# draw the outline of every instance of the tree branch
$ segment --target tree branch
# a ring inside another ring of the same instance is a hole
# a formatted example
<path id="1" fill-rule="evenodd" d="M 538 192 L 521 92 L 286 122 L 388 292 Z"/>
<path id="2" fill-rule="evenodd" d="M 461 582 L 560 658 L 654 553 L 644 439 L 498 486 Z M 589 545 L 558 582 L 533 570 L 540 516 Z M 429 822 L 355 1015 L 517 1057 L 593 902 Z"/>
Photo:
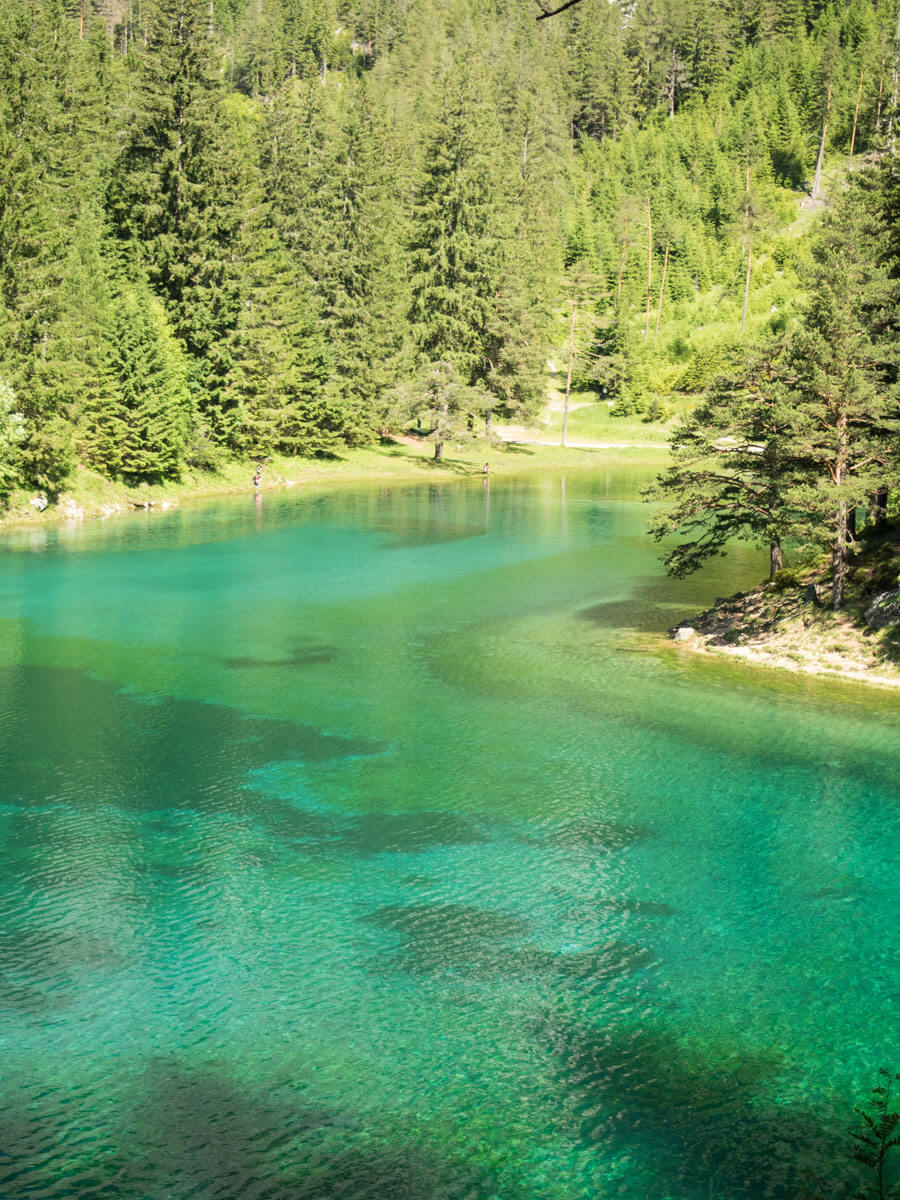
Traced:
<path id="1" fill-rule="evenodd" d="M 543 12 L 535 19 L 542 20 L 554 16 L 581 2 L 581 0 L 566 0 L 566 3 L 554 9 L 550 10 L 545 7 L 541 0 L 536 0 Z"/>

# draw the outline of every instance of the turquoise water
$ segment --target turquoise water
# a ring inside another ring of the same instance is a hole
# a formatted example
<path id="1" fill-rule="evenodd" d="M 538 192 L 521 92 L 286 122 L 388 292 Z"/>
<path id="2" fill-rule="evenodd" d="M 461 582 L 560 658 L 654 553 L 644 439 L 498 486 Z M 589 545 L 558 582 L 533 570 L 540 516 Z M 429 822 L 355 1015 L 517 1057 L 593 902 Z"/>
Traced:
<path id="1" fill-rule="evenodd" d="M 596 475 L 301 493 L 230 500 L 179 512 L 6 536 L 0 556 L 0 1196 L 132 1200 L 571 1200 L 592 1197 L 662 1200 L 757 1200 L 800 1196 L 807 1174 L 849 1177 L 846 1128 L 883 1064 L 898 1070 L 897 842 L 900 706 L 897 695 L 686 656 L 655 635 L 695 609 L 758 578 L 762 559 L 746 550 L 685 585 L 664 580 L 636 493 L 640 473 L 619 467 Z"/>

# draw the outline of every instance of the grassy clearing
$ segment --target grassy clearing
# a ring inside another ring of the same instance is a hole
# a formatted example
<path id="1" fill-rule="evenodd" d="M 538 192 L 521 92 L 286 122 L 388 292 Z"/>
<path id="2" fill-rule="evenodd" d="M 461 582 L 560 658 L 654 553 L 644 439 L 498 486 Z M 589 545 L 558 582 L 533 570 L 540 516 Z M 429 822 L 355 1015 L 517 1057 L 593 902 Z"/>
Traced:
<path id="1" fill-rule="evenodd" d="M 593 441 L 621 445 L 638 444 L 664 447 L 670 432 L 669 424 L 644 421 L 638 416 L 614 417 L 606 402 L 587 402 L 578 397 L 574 402 L 576 406 L 570 408 L 567 425 L 567 442 Z M 552 409 L 541 436 L 562 437 L 563 412 Z"/>

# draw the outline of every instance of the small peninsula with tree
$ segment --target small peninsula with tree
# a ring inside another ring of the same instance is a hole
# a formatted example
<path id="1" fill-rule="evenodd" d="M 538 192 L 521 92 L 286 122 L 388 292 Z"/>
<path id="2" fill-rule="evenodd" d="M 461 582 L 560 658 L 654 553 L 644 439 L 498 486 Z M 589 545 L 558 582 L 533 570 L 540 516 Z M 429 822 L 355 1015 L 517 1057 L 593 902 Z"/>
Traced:
<path id="1" fill-rule="evenodd" d="M 681 640 L 700 639 L 705 645 L 756 646 L 806 667 L 894 673 L 899 647 L 892 631 L 900 619 L 900 530 L 890 507 L 900 485 L 900 340 L 897 325 L 900 273 L 896 227 L 900 182 L 892 152 L 851 178 L 826 214 L 806 274 L 807 293 L 795 329 L 760 346 L 726 373 L 672 437 L 673 463 L 658 479 L 651 495 L 665 504 L 654 526 L 655 537 L 684 536 L 665 556 L 670 574 L 688 575 L 735 536 L 767 546 L 770 560 L 769 586 L 717 607 L 678 631 Z M 784 546 L 794 548 L 797 566 L 784 567 Z M 834 666 L 835 653 L 849 655 L 851 662 Z M 829 619 L 814 612 L 827 603 Z"/>

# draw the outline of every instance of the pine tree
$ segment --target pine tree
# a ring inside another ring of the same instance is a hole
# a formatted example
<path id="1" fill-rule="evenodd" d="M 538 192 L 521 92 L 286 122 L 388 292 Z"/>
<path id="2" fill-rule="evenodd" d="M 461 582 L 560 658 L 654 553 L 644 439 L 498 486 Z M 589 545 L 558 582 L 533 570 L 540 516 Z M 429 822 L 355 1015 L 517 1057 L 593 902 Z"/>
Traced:
<path id="1" fill-rule="evenodd" d="M 58 488 L 71 466 L 71 420 L 83 394 L 85 378 L 77 351 L 79 314 L 67 294 L 67 272 L 73 262 L 69 243 L 84 206 L 93 202 L 106 148 L 101 107 L 106 85 L 105 46 L 92 37 L 78 38 L 78 23 L 61 0 L 48 0 L 43 6 L 0 4 L 0 151 L 7 166 L 0 179 L 0 340 L 4 369 L 15 388 L 27 431 L 20 458 L 25 479 L 46 489 Z"/>
<path id="2" fill-rule="evenodd" d="M 303 268 L 317 302 L 334 363 L 335 383 L 343 407 L 345 438 L 355 443 L 369 439 L 379 423 L 380 398 L 391 383 L 403 345 L 402 319 L 408 290 L 403 277 L 399 240 L 400 228 L 390 190 L 391 144 L 363 79 L 330 90 L 319 85 L 298 89 L 293 102 L 287 96 L 278 133 L 278 159 L 271 164 L 278 223 Z M 289 127 L 298 102 L 302 107 L 302 120 Z"/>
<path id="3" fill-rule="evenodd" d="M 470 55 L 465 68 L 452 71 L 445 84 L 443 114 L 427 142 L 414 211 L 411 243 L 413 332 L 423 362 L 450 362 L 464 383 L 472 385 L 486 381 L 491 369 L 491 322 L 503 265 L 502 239 L 510 235 L 496 148 L 503 142 L 484 91 L 479 86 L 480 65 Z"/>
<path id="4" fill-rule="evenodd" d="M 155 0 L 147 48 L 142 54 L 135 114 L 129 125 L 130 137 L 116 165 L 109 193 L 109 207 L 115 231 L 125 244 L 137 271 L 145 273 L 156 293 L 164 300 L 175 334 L 185 345 L 191 364 L 191 383 L 201 410 L 218 436 L 224 437 L 228 421 L 223 409 L 222 389 L 228 368 L 227 345 L 240 309 L 239 265 L 235 261 L 245 182 L 244 166 L 234 150 L 236 141 L 213 66 L 207 6 L 200 0 Z"/>
<path id="5" fill-rule="evenodd" d="M 900 351 L 894 314 L 900 293 L 890 250 L 891 232 L 864 179 L 838 200 L 824 225 L 816 250 L 802 329 L 793 342 L 790 361 L 798 456 L 807 464 L 806 479 L 795 489 L 796 533 L 807 542 L 828 547 L 832 558 L 834 608 L 842 607 L 847 571 L 852 512 L 882 486 L 885 476 L 897 480 L 900 461 L 900 415 L 896 382 Z"/>
<path id="6" fill-rule="evenodd" d="M 333 366 L 313 295 L 296 262 L 290 256 L 263 208 L 259 226 L 244 235 L 248 243 L 244 255 L 247 277 L 246 295 L 234 341 L 234 354 L 225 392 L 230 420 L 229 443 L 240 452 L 261 458 L 274 452 L 290 455 L 326 455 L 335 451 L 340 442 L 341 420 L 332 380 Z"/>
<path id="7" fill-rule="evenodd" d="M 782 377 L 783 346 L 776 344 L 757 350 L 732 372 L 717 379 L 707 399 L 698 406 L 675 433 L 671 443 L 673 463 L 647 492 L 648 498 L 663 502 L 663 510 L 650 527 L 657 541 L 674 535 L 689 535 L 667 552 L 664 559 L 669 573 L 680 578 L 698 569 L 710 557 L 724 553 L 728 541 L 735 537 L 768 547 L 771 575 L 782 567 L 782 544 L 792 531 L 791 489 L 799 470 L 791 452 L 794 418 L 791 397 Z"/>
<path id="8" fill-rule="evenodd" d="M 193 414 L 183 355 L 169 330 L 162 304 L 144 287 L 128 286 L 117 296 L 109 314 L 105 340 L 106 354 L 98 390 L 87 413 L 92 418 L 83 435 L 83 450 L 89 462 L 107 474 L 130 481 L 155 480 L 177 476 L 190 433 Z"/>

